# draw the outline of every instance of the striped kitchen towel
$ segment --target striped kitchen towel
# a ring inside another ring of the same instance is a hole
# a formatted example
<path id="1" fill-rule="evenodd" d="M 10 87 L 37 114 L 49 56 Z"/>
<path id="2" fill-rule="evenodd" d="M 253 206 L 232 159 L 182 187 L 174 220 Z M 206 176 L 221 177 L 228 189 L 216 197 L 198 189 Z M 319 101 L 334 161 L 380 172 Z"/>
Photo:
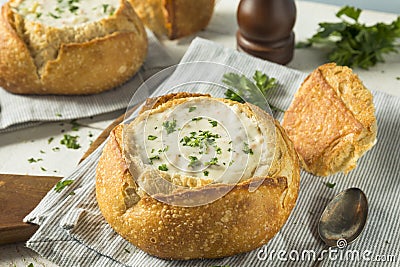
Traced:
<path id="1" fill-rule="evenodd" d="M 302 180 L 297 204 L 290 217 L 279 233 L 265 246 L 250 252 L 226 258 L 207 260 L 169 261 L 153 257 L 136 248 L 113 231 L 103 218 L 98 208 L 95 197 L 95 169 L 103 147 L 99 147 L 94 153 L 78 166 L 71 176 L 64 178 L 74 180 L 73 184 L 60 193 L 51 190 L 38 206 L 24 220 L 41 226 L 27 243 L 27 246 L 60 266 L 230 266 L 309 266 L 313 263 L 302 254 L 317 252 L 324 246 L 317 233 L 318 220 L 325 206 L 335 194 L 349 187 L 360 187 L 366 194 L 370 204 L 368 222 L 365 230 L 357 242 L 347 248 L 358 253 L 358 258 L 346 257 L 341 250 L 331 258 L 326 257 L 322 266 L 374 266 L 372 260 L 392 255 L 399 257 L 400 243 L 400 234 L 398 223 L 400 216 L 400 185 L 398 178 L 400 171 L 400 136 L 398 132 L 400 121 L 400 98 L 381 93 L 373 92 L 379 129 L 378 142 L 375 147 L 360 159 L 358 167 L 347 175 L 338 174 L 325 178 L 316 177 L 305 172 L 301 173 Z M 175 87 L 174 91 L 185 91 L 190 90 L 210 93 L 215 96 L 222 96 L 223 92 L 216 81 L 220 80 L 226 69 L 222 67 L 227 65 L 249 76 L 257 69 L 277 78 L 280 87 L 269 100 L 276 106 L 285 109 L 289 106 L 294 94 L 307 74 L 268 62 L 253 58 L 203 39 L 197 38 L 193 42 L 181 62 L 197 62 L 197 68 L 188 68 L 183 64 L 174 69 L 169 80 L 164 81 L 161 74 L 155 95 L 168 92 L 173 84 L 178 85 L 184 81 L 199 81 Z M 143 101 L 147 96 L 145 92 L 132 100 L 132 106 Z M 329 188 L 324 184 L 328 181 L 337 185 L 333 188 Z M 282 120 L 282 113 L 273 114 L 278 120 Z M 394 262 L 386 262 L 387 266 L 399 266 Z M 215 68 L 210 68 L 210 61 L 217 63 Z M 208 85 L 203 81 L 212 81 Z"/>
<path id="2" fill-rule="evenodd" d="M 108 91 L 99 94 L 83 96 L 67 96 L 45 95 L 16 95 L 9 92 L 0 87 L 0 132 L 7 132 L 26 127 L 37 125 L 43 122 L 65 120 L 83 118 L 106 113 L 126 108 L 133 93 L 146 79 L 161 70 L 175 63 L 165 50 L 151 31 L 147 31 L 149 44 L 148 51 L 148 55 L 145 62 L 139 71 L 129 81 L 118 87 Z"/>

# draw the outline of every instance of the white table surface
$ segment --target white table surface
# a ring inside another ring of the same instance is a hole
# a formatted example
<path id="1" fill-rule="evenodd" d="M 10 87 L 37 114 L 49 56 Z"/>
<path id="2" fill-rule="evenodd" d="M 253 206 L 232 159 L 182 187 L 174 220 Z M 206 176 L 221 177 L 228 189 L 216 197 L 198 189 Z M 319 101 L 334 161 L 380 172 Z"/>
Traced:
<path id="1" fill-rule="evenodd" d="M 39 175 L 64 176 L 69 174 L 76 166 L 78 162 L 93 140 L 115 119 L 124 112 L 120 111 L 105 115 L 97 116 L 91 119 L 84 119 L 77 121 L 83 126 L 77 131 L 71 131 L 71 126 L 68 121 L 61 123 L 46 123 L 39 126 L 9 133 L 0 134 L 0 173 Z M 236 16 L 236 10 L 239 0 L 218 0 L 214 15 L 207 29 L 197 34 L 197 36 L 203 37 L 232 48 L 236 47 L 235 33 L 237 29 Z M 400 96 L 400 80 L 395 78 L 400 77 L 400 54 L 392 54 L 386 58 L 386 62 L 378 65 L 368 70 L 355 69 L 354 71 L 360 76 L 367 88 L 382 91 L 393 95 Z M 319 22 L 336 20 L 335 13 L 340 7 L 303 1 L 297 1 L 297 21 L 294 29 L 297 41 L 305 39 L 312 36 L 318 27 Z M 23 243 L 0 246 L 0 267 L 7 266 L 28 266 L 31 262 L 35 266 L 56 266 L 25 247 Z M 288 66 L 308 73 L 326 61 L 326 56 L 325 52 L 315 48 L 296 49 L 294 59 Z M 164 45 L 172 57 L 178 62 L 194 37 L 192 36 L 175 41 L 162 40 Z M 363 11 L 361 19 L 365 23 L 392 22 L 398 15 L 371 11 Z M 81 148 L 77 150 L 67 149 L 59 143 L 64 134 L 78 135 Z M 27 159 L 32 158 L 41 158 L 44 160 L 37 163 L 29 163 Z M 60 151 L 55 152 L 51 149 L 56 146 L 60 147 Z M 48 140 L 51 136 L 55 140 L 49 145 Z M 393 12 L 399 14 L 399 10 Z M 47 171 L 42 171 L 42 167 Z"/>

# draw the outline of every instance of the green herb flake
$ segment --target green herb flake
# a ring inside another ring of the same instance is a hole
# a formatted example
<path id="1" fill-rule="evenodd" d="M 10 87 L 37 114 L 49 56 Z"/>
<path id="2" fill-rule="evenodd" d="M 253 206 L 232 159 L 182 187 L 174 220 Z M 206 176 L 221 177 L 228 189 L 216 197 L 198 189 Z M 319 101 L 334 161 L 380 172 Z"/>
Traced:
<path id="1" fill-rule="evenodd" d="M 66 180 L 62 181 L 59 181 L 56 185 L 54 189 L 57 193 L 59 193 L 66 187 L 70 185 L 75 181 L 73 180 Z"/>
<path id="2" fill-rule="evenodd" d="M 245 142 L 244 145 L 244 147 L 242 151 L 246 154 L 254 155 L 253 154 L 253 150 L 250 148 L 249 147 L 248 143 Z"/>
<path id="3" fill-rule="evenodd" d="M 60 150 L 60 148 L 58 147 L 54 147 L 51 149 L 55 152 L 61 151 Z"/>
<path id="4" fill-rule="evenodd" d="M 205 163 L 205 165 L 217 165 L 218 163 L 218 159 L 219 158 L 215 157 L 211 159 L 211 161 Z"/>
<path id="5" fill-rule="evenodd" d="M 72 149 L 77 149 L 81 148 L 81 146 L 78 142 L 77 139 L 79 138 L 78 136 L 64 135 L 64 137 L 60 142 L 60 144 L 65 145 L 67 148 Z"/>
<path id="6" fill-rule="evenodd" d="M 199 121 L 203 118 L 201 117 L 196 117 L 191 119 L 193 120 L 191 121 Z"/>
<path id="7" fill-rule="evenodd" d="M 47 171 L 44 167 L 40 167 L 42 171 L 46 172 Z"/>
<path id="8" fill-rule="evenodd" d="M 50 144 L 54 139 L 54 137 L 50 137 L 48 140 L 48 144 Z"/>
<path id="9" fill-rule="evenodd" d="M 130 253 L 130 251 L 126 248 L 123 250 L 127 253 Z"/>
<path id="10" fill-rule="evenodd" d="M 192 107 L 189 107 L 189 113 L 192 112 L 198 108 L 194 106 L 190 106 Z"/>
<path id="11" fill-rule="evenodd" d="M 153 163 L 153 160 L 158 160 L 161 158 L 157 155 L 153 156 L 149 158 L 149 162 L 152 166 Z"/>
<path id="12" fill-rule="evenodd" d="M 77 10 L 80 8 L 77 6 L 72 5 L 69 7 L 69 11 L 75 15 L 77 15 Z"/>
<path id="13" fill-rule="evenodd" d="M 190 164 L 189 162 L 188 167 L 193 167 L 191 168 L 201 165 L 201 162 L 199 161 L 197 157 L 193 156 L 189 156 Z"/>
<path id="14" fill-rule="evenodd" d="M 35 13 L 36 17 L 36 18 L 40 18 L 42 15 L 42 13 L 39 12 Z"/>
<path id="15" fill-rule="evenodd" d="M 60 7 L 56 7 L 55 10 L 56 12 L 60 14 L 64 13 L 64 12 Z"/>
<path id="16" fill-rule="evenodd" d="M 48 15 L 49 16 L 55 19 L 60 19 L 61 17 L 62 16 L 58 16 L 54 14 L 51 12 L 49 12 Z M 61 114 L 58 114 L 57 112 L 56 116 L 61 117 Z"/>
<path id="17" fill-rule="evenodd" d="M 107 10 L 109 6 L 108 4 L 104 4 L 102 5 L 103 9 L 103 13 L 107 13 Z"/>
<path id="18" fill-rule="evenodd" d="M 149 135 L 148 138 L 148 140 L 153 140 L 157 139 L 157 136 L 151 135 Z"/>
<path id="19" fill-rule="evenodd" d="M 27 267 L 34 267 L 33 263 L 29 263 L 31 264 L 27 265 Z"/>
<path id="20" fill-rule="evenodd" d="M 163 126 L 167 132 L 167 134 L 170 134 L 176 131 L 176 120 L 174 119 L 171 121 L 167 121 L 163 122 Z"/>
<path id="21" fill-rule="evenodd" d="M 204 176 L 208 176 L 209 175 L 209 171 L 203 171 Z"/>
<path id="22" fill-rule="evenodd" d="M 328 188 L 333 189 L 336 185 L 336 183 L 334 183 L 326 182 L 325 184 Z"/>
<path id="23" fill-rule="evenodd" d="M 56 113 L 55 116 L 60 117 L 62 117 L 62 114 L 60 113 Z"/>
<path id="24" fill-rule="evenodd" d="M 211 127 L 217 127 L 218 123 L 218 122 L 214 120 L 210 120 L 209 118 L 208 122 L 213 126 Z"/>
<path id="25" fill-rule="evenodd" d="M 158 168 L 159 170 L 164 171 L 168 171 L 168 169 L 166 165 L 167 164 L 161 164 L 163 165 L 159 165 Z"/>
<path id="26" fill-rule="evenodd" d="M 45 154 L 46 152 L 42 150 L 40 150 L 41 155 L 42 154 Z"/>
<path id="27" fill-rule="evenodd" d="M 44 159 L 40 158 L 37 159 L 31 158 L 27 160 L 29 161 L 27 162 L 31 163 L 35 163 L 40 161 L 44 161 L 42 160 Z"/>
<path id="28" fill-rule="evenodd" d="M 397 79 L 395 80 L 400 80 L 400 76 L 399 76 L 395 78 Z"/>
<path id="29" fill-rule="evenodd" d="M 219 147 L 216 148 L 216 153 L 218 154 L 222 154 L 222 149 Z"/>

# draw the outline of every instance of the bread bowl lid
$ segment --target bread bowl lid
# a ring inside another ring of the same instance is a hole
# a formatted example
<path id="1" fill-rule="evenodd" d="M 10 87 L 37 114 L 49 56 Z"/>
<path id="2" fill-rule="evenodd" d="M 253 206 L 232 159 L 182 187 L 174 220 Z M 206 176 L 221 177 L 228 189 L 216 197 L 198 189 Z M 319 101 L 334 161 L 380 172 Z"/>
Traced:
<path id="1" fill-rule="evenodd" d="M 244 75 L 237 70 L 225 65 L 209 62 L 195 62 L 176 65 L 157 73 L 141 85 L 132 98 L 127 110 L 124 123 L 123 142 L 124 157 L 131 173 L 139 187 L 149 195 L 161 201 L 173 201 L 172 205 L 191 206 L 203 205 L 214 201 L 225 195 L 239 183 L 255 178 L 254 183 L 250 183 L 249 190 L 254 192 L 263 180 L 258 178 L 266 176 L 274 158 L 275 148 L 275 127 L 270 108 L 263 94 L 258 90 L 250 97 L 242 95 L 245 104 L 224 99 L 225 92 L 229 89 L 240 93 L 237 89 L 228 86 L 222 82 L 225 73 Z M 153 93 L 161 92 L 175 95 L 183 92 L 208 94 L 212 96 L 177 97 L 163 104 L 153 101 L 153 106 L 146 106 L 147 111 L 138 115 L 137 111 L 132 113 L 133 109 Z M 196 202 L 187 202 L 187 194 L 181 194 L 186 190 L 199 191 L 200 189 L 218 187 L 213 193 L 197 198 Z M 249 101 L 257 98 L 257 107 Z M 176 75 L 176 73 L 185 73 L 185 75 Z"/>

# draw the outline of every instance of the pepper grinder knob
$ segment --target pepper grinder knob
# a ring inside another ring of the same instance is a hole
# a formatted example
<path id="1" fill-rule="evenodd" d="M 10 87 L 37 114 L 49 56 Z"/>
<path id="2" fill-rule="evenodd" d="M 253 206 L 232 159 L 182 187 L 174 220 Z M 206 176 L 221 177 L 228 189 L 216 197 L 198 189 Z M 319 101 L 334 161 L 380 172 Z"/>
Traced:
<path id="1" fill-rule="evenodd" d="M 257 57 L 281 64 L 287 64 L 292 60 L 294 51 L 294 34 L 293 29 L 296 18 L 296 8 L 294 0 L 241 0 L 238 7 L 237 17 L 239 28 L 236 35 L 237 41 L 237 49 Z"/>

